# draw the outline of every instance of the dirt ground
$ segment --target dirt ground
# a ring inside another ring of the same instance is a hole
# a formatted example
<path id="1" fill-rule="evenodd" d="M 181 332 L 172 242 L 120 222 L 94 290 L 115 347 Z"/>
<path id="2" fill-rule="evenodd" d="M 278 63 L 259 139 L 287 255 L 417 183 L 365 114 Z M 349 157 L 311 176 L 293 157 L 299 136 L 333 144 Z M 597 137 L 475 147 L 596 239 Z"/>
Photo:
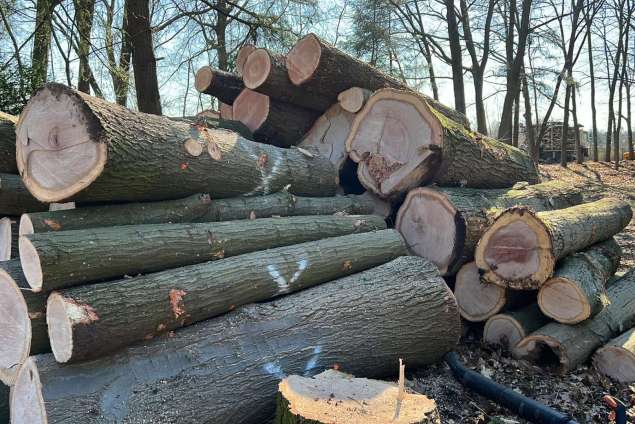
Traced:
<path id="1" fill-rule="evenodd" d="M 635 422 L 635 385 L 618 384 L 600 375 L 591 368 L 583 367 L 567 375 L 559 375 L 525 362 L 512 359 L 505 353 L 481 346 L 479 342 L 482 326 L 470 326 L 458 350 L 464 364 L 502 384 L 571 416 L 580 423 L 608 423 L 610 410 L 602 401 L 602 396 L 609 394 L 632 406 L 628 412 L 629 422 Z M 473 392 L 467 391 L 453 378 L 446 364 L 436 364 L 409 375 L 409 384 L 411 388 L 436 400 L 444 423 L 496 424 L 526 423 L 513 414 Z M 585 200 L 592 201 L 607 196 L 614 196 L 629 201 L 635 208 L 635 162 L 622 164 L 618 171 L 611 164 L 590 162 L 583 165 L 572 164 L 566 170 L 558 165 L 541 165 L 540 169 L 543 179 L 560 179 L 584 188 Z M 635 219 L 622 233 L 616 238 L 624 251 L 619 273 L 635 266 Z"/>

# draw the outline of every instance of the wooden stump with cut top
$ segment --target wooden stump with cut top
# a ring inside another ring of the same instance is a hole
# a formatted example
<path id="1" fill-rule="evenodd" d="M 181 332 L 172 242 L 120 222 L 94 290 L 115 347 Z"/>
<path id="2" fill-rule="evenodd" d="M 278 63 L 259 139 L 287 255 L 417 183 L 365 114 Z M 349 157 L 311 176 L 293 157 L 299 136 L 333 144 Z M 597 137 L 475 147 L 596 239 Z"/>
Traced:
<path id="1" fill-rule="evenodd" d="M 540 328 L 549 322 L 549 318 L 542 314 L 537 304 L 534 303 L 521 308 L 504 312 L 493 316 L 488 319 L 485 325 L 483 333 L 483 342 L 489 345 L 495 345 L 502 346 L 507 352 L 512 352 L 519 342 L 532 332 Z"/>
<path id="2" fill-rule="evenodd" d="M 608 376 L 617 381 L 624 383 L 630 383 L 635 382 L 635 327 L 610 341 L 601 348 L 597 350 L 593 357 L 593 364 L 596 369 L 603 374 Z"/>

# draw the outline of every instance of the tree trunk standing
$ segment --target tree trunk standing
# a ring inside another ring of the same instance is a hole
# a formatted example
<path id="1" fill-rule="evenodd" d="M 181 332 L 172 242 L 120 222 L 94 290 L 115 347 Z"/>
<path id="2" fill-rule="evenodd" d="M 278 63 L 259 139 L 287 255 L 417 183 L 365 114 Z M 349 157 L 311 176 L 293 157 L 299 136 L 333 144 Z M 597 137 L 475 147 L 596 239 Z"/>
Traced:
<path id="1" fill-rule="evenodd" d="M 526 128 L 525 135 L 527 139 L 528 147 L 528 152 L 534 163 L 538 163 L 539 159 L 539 146 L 536 139 L 536 135 L 534 131 L 534 126 L 532 116 L 530 94 L 529 95 L 528 81 L 524 67 L 523 68 L 522 84 L 523 90 L 522 88 L 524 102 L 524 106 L 525 128 Z"/>
<path id="2" fill-rule="evenodd" d="M 215 48 L 217 55 L 219 69 L 223 71 L 229 71 L 229 62 L 227 50 L 226 35 L 226 31 L 228 23 L 228 17 L 232 7 L 228 7 L 228 4 L 226 0 L 218 0 L 216 3 L 216 22 L 213 28 L 216 38 L 216 44 Z"/>
<path id="3" fill-rule="evenodd" d="M 0 111 L 0 173 L 5 173 L 18 174 L 15 149 L 16 144 L 15 137 L 15 127 L 18 121 L 18 117 Z"/>
<path id="4" fill-rule="evenodd" d="M 268 302 L 245 306 L 224 315 L 178 331 L 171 337 L 161 337 L 140 345 L 130 347 L 111 357 L 72 365 L 57 365 L 52 355 L 34 357 L 23 367 L 14 390 L 11 413 L 15 423 L 50 424 L 65 422 L 99 424 L 117 421 L 140 422 L 199 422 L 259 424 L 272 418 L 275 407 L 274 398 L 280 381 L 285 375 L 298 374 L 314 375 L 337 364 L 344 371 L 373 378 L 392 376 L 399 358 L 414 369 L 440 360 L 445 353 L 454 349 L 461 333 L 461 325 L 453 295 L 432 264 L 417 257 L 401 257 L 385 265 Z M 360 328 L 365 328 L 361 338 Z"/>
<path id="5" fill-rule="evenodd" d="M 629 26 L 625 21 L 624 13 L 618 13 L 618 41 L 616 49 L 616 60 L 613 60 L 614 64 L 612 79 L 610 77 L 608 104 L 608 117 L 606 142 L 605 151 L 605 162 L 611 162 L 611 143 L 615 144 L 614 151 L 619 153 L 619 140 L 620 134 L 614 134 L 614 123 L 616 119 L 621 119 L 621 117 L 615 117 L 614 106 L 615 92 L 620 72 L 620 56 L 623 49 L 624 41 L 623 32 L 624 34 L 624 25 Z M 608 48 L 609 39 L 605 39 L 605 53 Z M 623 7 L 625 2 L 622 0 L 621 5 Z M 607 66 L 609 62 L 609 58 L 607 56 Z"/>
<path id="6" fill-rule="evenodd" d="M 123 106 L 127 106 L 127 99 L 129 83 L 129 73 L 131 54 L 131 45 L 129 31 L 129 22 L 127 16 L 127 9 L 124 7 L 120 34 L 121 38 L 121 43 L 119 61 L 115 59 L 114 36 L 112 30 L 114 25 L 115 5 L 115 0 L 111 0 L 110 3 L 105 2 L 106 10 L 105 40 L 106 50 L 106 55 L 108 59 L 109 71 L 112 80 L 116 103 Z"/>
<path id="7" fill-rule="evenodd" d="M 627 126 L 628 148 L 628 160 L 634 160 L 633 141 L 632 114 L 631 103 L 631 88 L 632 82 L 627 77 L 626 88 L 626 97 L 627 113 L 626 120 Z"/>
<path id="8" fill-rule="evenodd" d="M 560 165 L 566 168 L 568 160 L 568 144 L 569 136 L 568 138 L 569 128 L 569 119 L 571 92 L 574 83 L 570 80 L 572 76 L 569 72 L 566 78 L 565 102 L 564 105 L 564 115 L 562 127 L 561 144 L 561 149 Z"/>
<path id="9" fill-rule="evenodd" d="M 572 113 L 574 128 L 575 151 L 576 159 L 577 164 L 583 164 L 584 160 L 581 143 L 580 133 L 580 129 L 578 121 L 577 108 L 576 92 L 577 88 L 577 84 L 572 87 L 571 99 L 572 105 Z"/>
<path id="10" fill-rule="evenodd" d="M 90 94 L 90 74 L 89 57 L 91 45 L 91 32 L 92 28 L 95 4 L 95 0 L 73 0 L 75 11 L 75 23 L 79 36 L 78 46 L 79 66 L 77 90 Z"/>
<path id="11" fill-rule="evenodd" d="M 585 22 L 588 29 L 587 43 L 588 51 L 589 74 L 590 82 L 590 88 L 592 120 L 592 160 L 597 163 L 598 160 L 598 141 L 597 116 L 595 94 L 595 75 L 592 42 L 592 31 L 591 33 L 592 23 L 587 11 L 585 9 L 584 17 L 585 15 Z"/>
<path id="12" fill-rule="evenodd" d="M 521 92 L 519 84 L 519 90 L 518 90 L 514 105 L 514 111 L 513 132 L 512 145 L 517 148 L 519 144 L 520 120 L 520 98 Z"/>
<path id="13" fill-rule="evenodd" d="M 134 71 L 135 86 L 137 97 L 137 104 L 139 111 L 158 115 L 162 114 L 157 75 L 157 69 L 152 37 L 150 10 L 149 5 L 149 0 L 126 0 L 126 13 L 128 24 L 128 32 L 130 39 L 132 50 L 132 56 Z"/>
<path id="14" fill-rule="evenodd" d="M 622 67 L 619 84 L 618 93 L 618 107 L 617 122 L 616 141 L 614 145 L 614 155 L 615 169 L 618 169 L 621 158 L 621 134 L 622 122 L 624 118 L 622 114 L 623 108 L 623 88 L 628 77 L 627 66 L 628 60 L 629 36 L 629 31 L 631 23 L 630 18 L 632 15 L 632 11 L 630 11 L 630 2 L 626 2 L 629 10 L 627 21 L 625 24 L 624 37 L 622 56 Z"/>
<path id="15" fill-rule="evenodd" d="M 611 340 L 604 346 L 596 351 L 593 357 L 593 365 L 599 372 L 617 381 L 624 383 L 630 383 L 635 381 L 635 328 L 634 328 Z"/>
<path id="16" fill-rule="evenodd" d="M 33 212 L 48 211 L 49 207 L 48 204 L 39 202 L 28 190 L 23 183 L 19 175 L 7 174 L 0 174 L 0 216 L 18 216 L 24 213 Z"/>
<path id="17" fill-rule="evenodd" d="M 453 89 L 455 102 L 454 107 L 460 113 L 465 114 L 466 110 L 465 91 L 463 78 L 462 49 L 460 41 L 460 35 L 456 13 L 453 0 L 443 0 L 446 7 L 446 13 L 448 29 L 448 35 L 452 62 L 451 62 Z"/>
<path id="18" fill-rule="evenodd" d="M 31 55 L 32 59 L 32 67 L 34 74 L 34 86 L 38 86 L 47 82 L 49 50 L 51 45 L 52 29 L 52 19 L 54 7 L 59 4 L 59 0 L 37 0 L 36 9 L 36 17 L 35 28 L 33 38 L 33 46 Z"/>

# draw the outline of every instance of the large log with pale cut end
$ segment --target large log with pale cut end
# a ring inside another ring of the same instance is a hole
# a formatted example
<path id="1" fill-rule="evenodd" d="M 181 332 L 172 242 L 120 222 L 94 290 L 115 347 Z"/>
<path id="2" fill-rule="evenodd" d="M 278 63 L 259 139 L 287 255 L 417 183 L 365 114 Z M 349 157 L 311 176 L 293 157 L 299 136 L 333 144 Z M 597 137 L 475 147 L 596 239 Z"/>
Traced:
<path id="1" fill-rule="evenodd" d="M 516 309 L 535 301 L 536 297 L 535 292 L 518 291 L 512 290 L 493 284 L 483 281 L 480 277 L 477 266 L 473 261 L 462 266 L 456 275 L 455 280 L 454 292 L 461 316 L 465 319 L 472 322 L 480 322 L 485 321 L 503 310 L 510 309 Z"/>
<path id="2" fill-rule="evenodd" d="M 23 213 L 43 211 L 49 210 L 49 206 L 37 200 L 29 191 L 21 179 L 19 175 L 7 174 L 2 173 L 0 176 L 0 215 L 10 215 L 15 216 Z"/>
<path id="3" fill-rule="evenodd" d="M 261 195 L 276 192 L 288 185 L 294 194 L 310 196 L 333 196 L 337 187 L 337 173 L 328 159 L 307 156 L 296 150 L 282 149 L 249 141 L 230 131 L 218 129 L 209 129 L 159 116 L 135 112 L 51 82 L 44 86 L 31 97 L 21 117 L 17 131 L 18 166 L 26 186 L 40 201 L 82 200 L 87 201 L 135 201 L 177 199 L 199 192 L 207 192 L 214 198 Z"/>
<path id="4" fill-rule="evenodd" d="M 580 365 L 587 362 L 595 350 L 623 332 L 635 326 L 635 270 L 632 269 L 621 278 L 610 284 L 607 290 L 609 304 L 594 317 L 575 325 L 570 325 L 553 322 L 535 331 L 521 341 L 514 350 L 514 355 L 518 358 L 533 361 L 542 365 L 557 367 L 562 373 L 575 369 Z"/>
<path id="5" fill-rule="evenodd" d="M 16 155 L 15 126 L 18 121 L 18 117 L 4 113 L 0 111 L 0 172 L 5 173 L 17 174 L 18 172 L 16 161 Z"/>
<path id="6" fill-rule="evenodd" d="M 215 260 L 250 252 L 326 238 L 387 228 L 382 217 L 371 215 L 353 216 L 306 216 L 206 223 L 155 224 L 136 226 L 106 227 L 78 230 L 34 234 L 20 237 L 20 258 L 27 280 L 34 291 L 49 291 L 93 281 L 99 281 Z"/>
<path id="7" fill-rule="evenodd" d="M 319 154 L 329 159 L 334 165 L 337 170 L 341 171 L 348 157 L 345 146 L 355 115 L 344 110 L 339 104 L 335 104 L 328 109 L 324 114 L 317 119 L 309 131 L 304 136 L 298 146 L 304 148 L 315 148 Z"/>
<path id="8" fill-rule="evenodd" d="M 19 368 L 29 355 L 50 352 L 46 322 L 46 295 L 31 292 L 30 288 L 23 275 L 19 260 L 0 262 L 0 381 L 8 385 L 14 384 Z"/>
<path id="9" fill-rule="evenodd" d="M 59 362 L 72 362 L 102 356 L 140 340 L 146 340 L 162 333 L 228 312 L 237 306 L 283 295 L 380 265 L 407 253 L 402 239 L 393 229 L 377 232 L 330 238 L 249 254 L 214 262 L 168 270 L 135 278 L 88 286 L 82 286 L 53 293 L 49 296 L 47 318 L 53 353 Z"/>
<path id="10" fill-rule="evenodd" d="M 583 321 L 595 315 L 607 305 L 608 301 L 605 285 L 618 268 L 621 256 L 621 248 L 612 237 L 607 241 L 596 244 L 581 252 L 569 256 L 559 262 L 552 278 L 546 281 L 540 288 L 538 296 L 538 303 L 543 313 L 556 321 L 566 324 L 575 324 Z"/>
<path id="11" fill-rule="evenodd" d="M 635 327 L 610 341 L 596 352 L 593 357 L 593 366 L 600 372 L 619 382 L 626 383 L 635 382 Z"/>
<path id="12" fill-rule="evenodd" d="M 355 378 L 351 375 L 335 370 L 327 370 L 313 377 L 291 375 L 280 382 L 278 392 L 275 424 L 378 424 L 393 423 L 408 424 L 431 423 L 440 424 L 441 420 L 435 401 L 419 393 L 406 391 L 402 392 L 397 384 L 389 382 L 364 378 Z"/>
<path id="13" fill-rule="evenodd" d="M 512 189 L 487 189 L 441 188 L 415 188 L 409 192 L 397 215 L 396 227 L 404 237 L 412 252 L 430 260 L 436 264 L 443 275 L 454 275 L 463 264 L 473 260 L 475 248 L 482 235 L 502 209 L 520 205 L 524 205 L 535 211 L 540 211 L 566 208 L 582 203 L 582 190 L 557 180 L 552 180 L 537 185 L 517 184 Z"/>
<path id="14" fill-rule="evenodd" d="M 0 219 L 0 261 L 7 261 L 14 258 L 18 258 L 18 226 L 16 217 L 5 217 Z"/>
<path id="15" fill-rule="evenodd" d="M 535 302 L 522 308 L 514 310 L 510 310 L 493 316 L 487 320 L 483 332 L 483 342 L 489 345 L 502 346 L 507 352 L 512 352 L 516 345 L 529 334 L 545 325 L 550 321 L 548 317 L 544 316 Z"/>
<path id="16" fill-rule="evenodd" d="M 231 105 L 245 87 L 241 78 L 234 74 L 216 69 L 209 66 L 204 66 L 197 71 L 195 77 L 195 87 L 198 92 L 210 95 L 216 97 L 220 102 Z"/>
<path id="17" fill-rule="evenodd" d="M 553 274 L 556 261 L 607 239 L 618 233 L 629 224 L 632 217 L 632 210 L 627 202 L 614 198 L 605 198 L 597 201 L 559 210 L 538 212 L 533 212 L 525 207 L 515 207 L 508 209 L 499 215 L 494 222 L 484 233 L 475 250 L 475 260 L 485 279 L 490 282 L 515 289 L 538 289 Z"/>
<path id="18" fill-rule="evenodd" d="M 22 369 L 13 392 L 11 410 L 13 423 L 52 424 L 67 422 L 92 424 L 117 422 L 200 422 L 258 424 L 273 419 L 274 401 L 280 379 L 292 374 L 314 375 L 337 364 L 344 372 L 376 378 L 394 375 L 396 362 L 401 358 L 413 369 L 439 360 L 456 346 L 462 328 L 453 295 L 432 264 L 419 257 L 401 257 L 387 264 L 266 303 L 248 305 L 224 315 L 178 331 L 171 337 L 163 337 L 128 348 L 110 357 L 76 364 L 57 364 L 52 355 L 32 357 Z"/>
<path id="19" fill-rule="evenodd" d="M 322 91 L 310 91 L 295 85 L 289 80 L 286 64 L 286 58 L 282 55 L 274 54 L 263 48 L 259 48 L 252 52 L 248 57 L 243 67 L 242 76 L 245 87 L 266 95 L 275 100 L 295 105 L 323 113 L 334 103 L 331 98 L 324 95 Z"/>
<path id="20" fill-rule="evenodd" d="M 360 111 L 372 93 L 372 91 L 363 88 L 357 87 L 353 87 L 339 93 L 337 98 L 338 102 L 342 109 L 352 113 L 356 113 Z"/>
<path id="21" fill-rule="evenodd" d="M 394 197 L 434 179 L 440 185 L 479 188 L 507 188 L 520 181 L 539 183 L 539 176 L 536 166 L 526 153 L 509 145 L 470 131 L 459 123 L 448 118 L 432 106 L 419 94 L 410 91 L 383 89 L 375 92 L 356 116 L 345 146 L 352 160 L 359 163 L 358 176 L 363 185 L 383 197 Z"/>
<path id="22" fill-rule="evenodd" d="M 252 44 L 247 43 L 243 45 L 239 50 L 236 57 L 235 66 L 235 71 L 238 76 L 242 76 L 242 71 L 245 63 L 249 56 L 257 48 Z"/>
<path id="23" fill-rule="evenodd" d="M 309 130 L 315 121 L 320 116 L 320 112 L 307 109 L 273 99 L 268 96 L 245 88 L 233 103 L 233 118 L 245 124 L 253 134 L 256 141 L 282 147 L 288 147 L 298 144 L 302 138 Z"/>

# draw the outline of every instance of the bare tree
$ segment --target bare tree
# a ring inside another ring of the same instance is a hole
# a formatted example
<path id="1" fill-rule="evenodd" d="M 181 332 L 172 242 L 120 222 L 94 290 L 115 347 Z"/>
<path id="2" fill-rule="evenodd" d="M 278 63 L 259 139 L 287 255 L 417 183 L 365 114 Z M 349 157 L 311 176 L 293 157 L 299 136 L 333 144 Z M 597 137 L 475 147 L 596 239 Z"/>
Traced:
<path id="1" fill-rule="evenodd" d="M 32 59 L 32 68 L 35 75 L 35 79 L 40 83 L 46 82 L 47 78 L 49 53 L 52 35 L 52 20 L 54 8 L 59 4 L 59 0 L 37 0 L 36 7 L 36 17 L 34 34 L 33 38 Z"/>
<path id="2" fill-rule="evenodd" d="M 77 87 L 79 91 L 90 93 L 90 87 L 89 56 L 91 44 L 91 34 L 95 5 L 95 0 L 73 0 L 75 11 L 75 23 L 79 36 L 78 50 L 79 62 L 79 71 Z"/>

